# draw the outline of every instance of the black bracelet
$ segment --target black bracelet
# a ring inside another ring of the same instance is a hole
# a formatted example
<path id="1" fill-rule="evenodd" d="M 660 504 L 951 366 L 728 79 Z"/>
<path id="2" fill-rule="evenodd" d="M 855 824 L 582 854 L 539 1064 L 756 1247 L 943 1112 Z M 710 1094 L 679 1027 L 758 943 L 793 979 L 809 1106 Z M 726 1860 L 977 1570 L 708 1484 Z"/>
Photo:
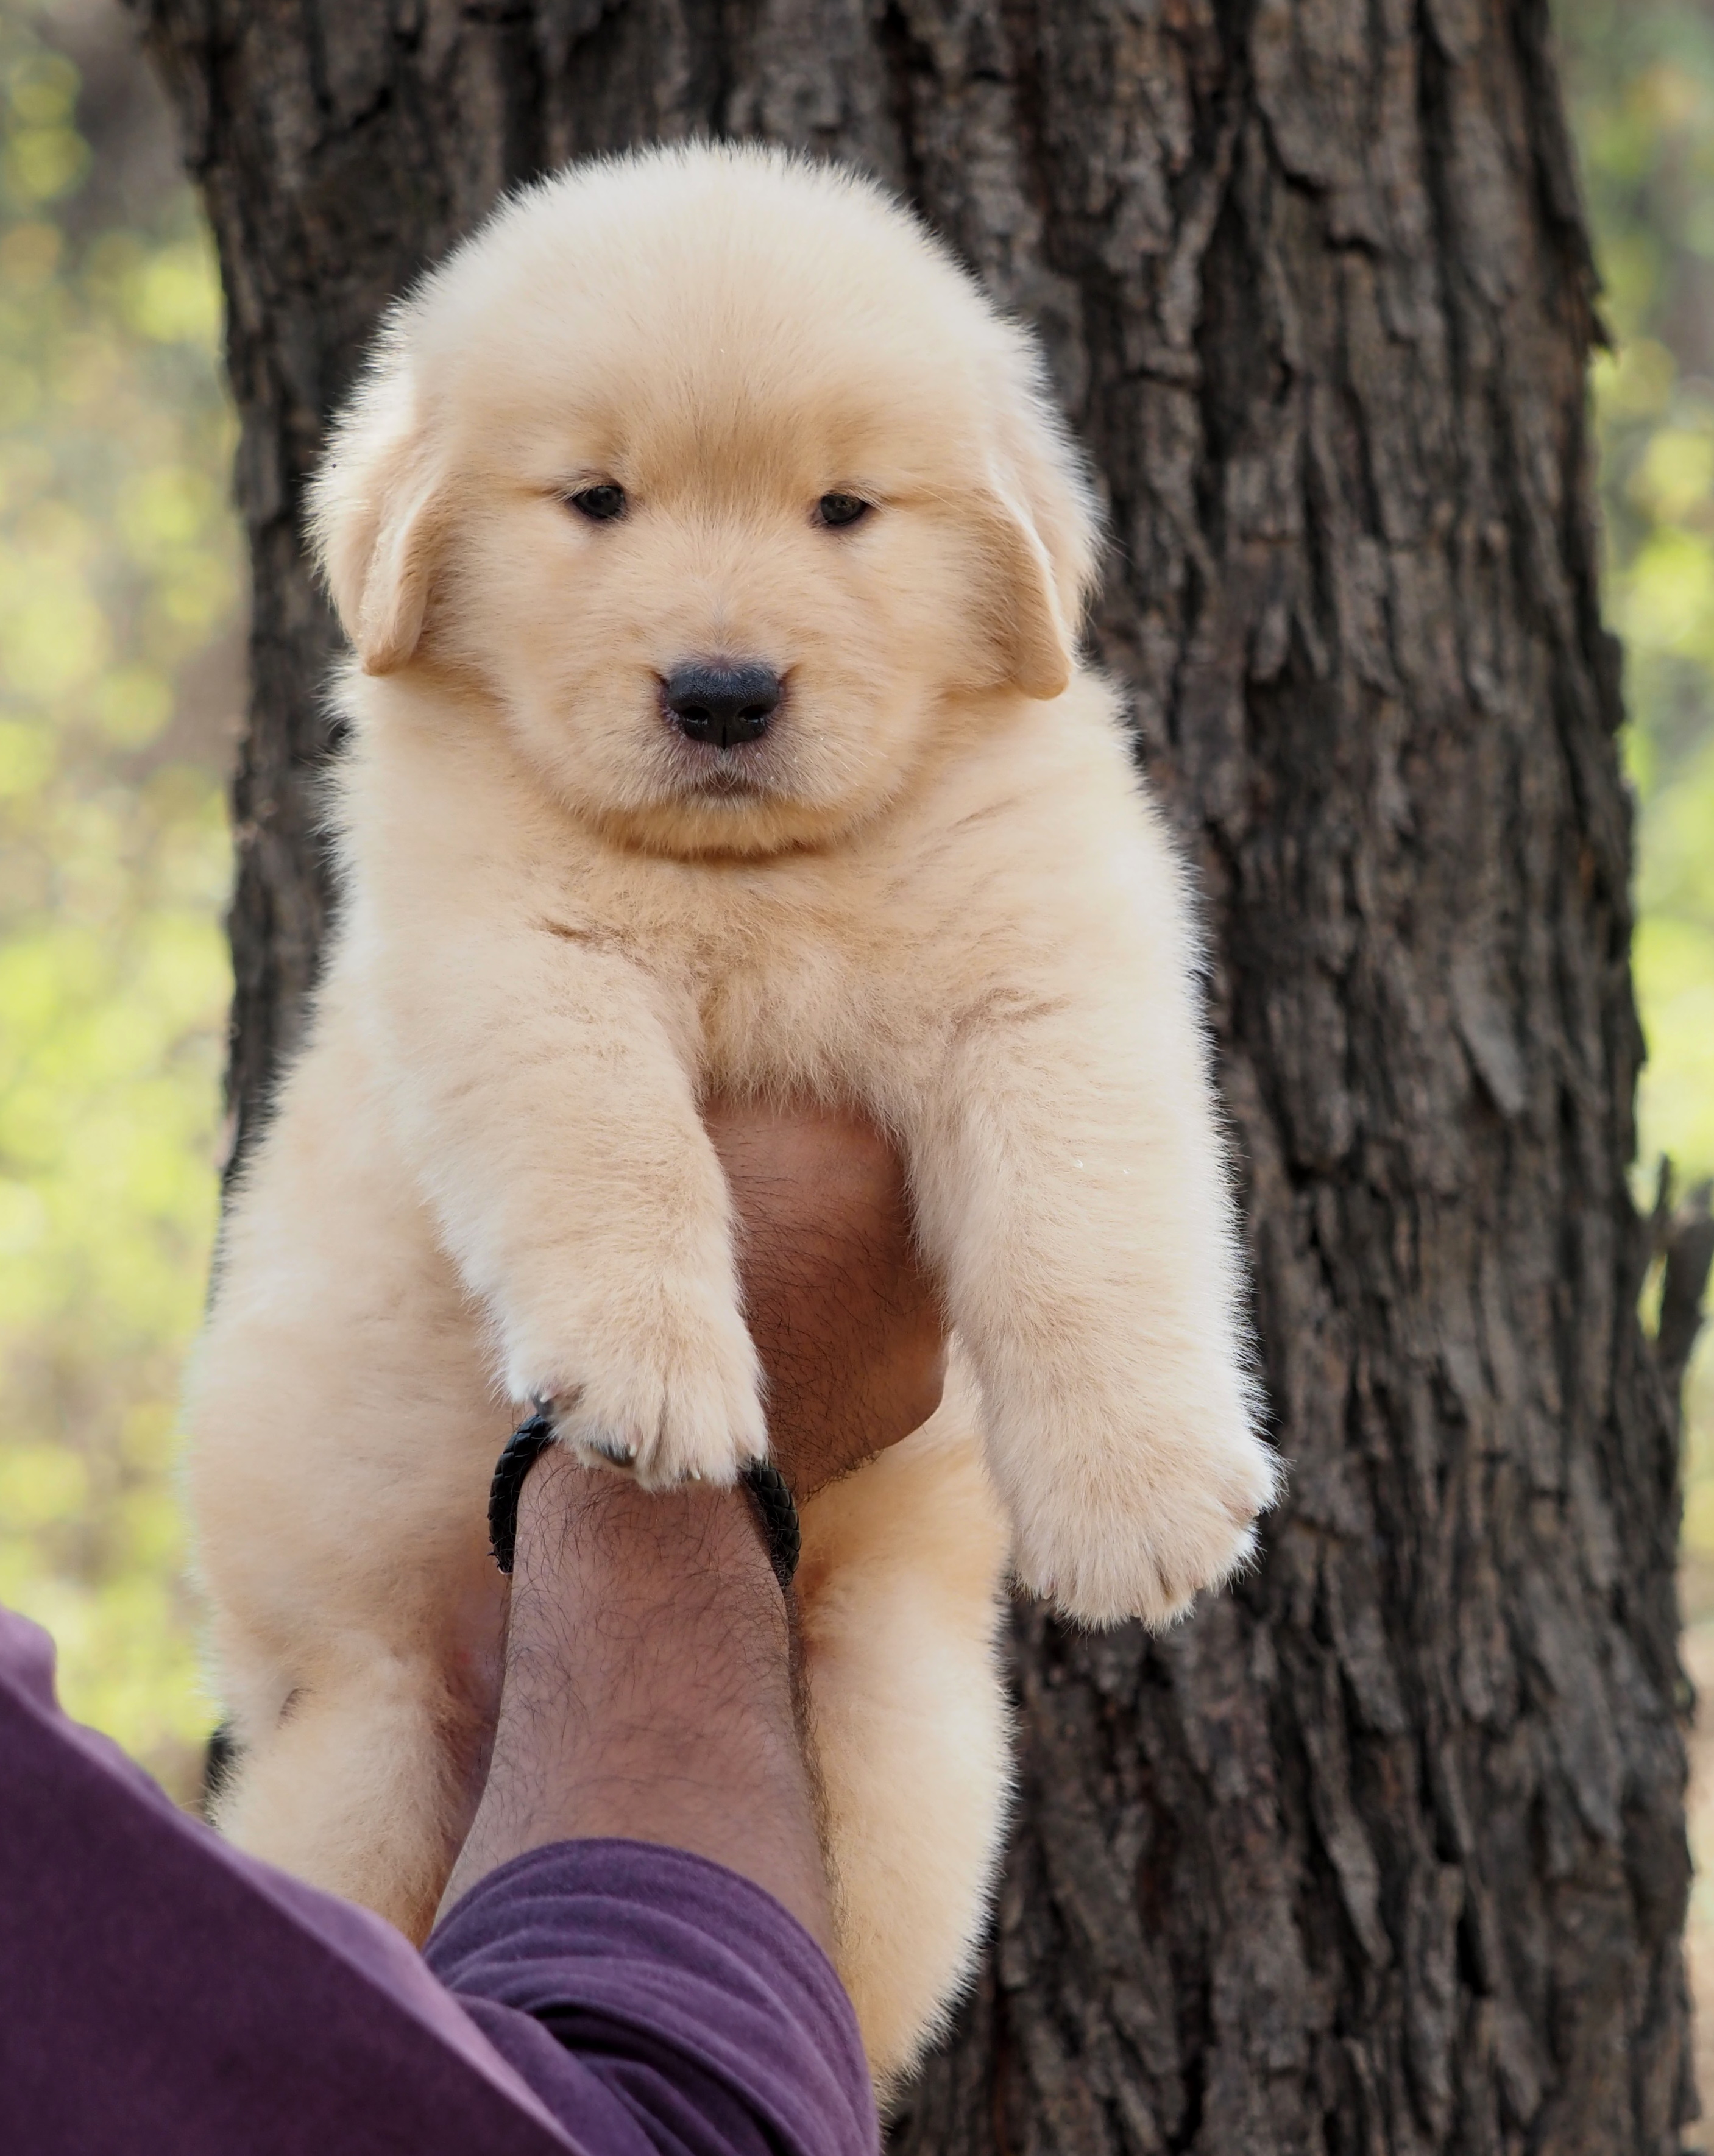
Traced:
<path id="1" fill-rule="evenodd" d="M 511 1575 L 515 1563 L 517 1511 L 523 1483 L 536 1460 L 556 1440 L 552 1417 L 547 1408 L 539 1408 L 508 1440 L 499 1457 L 490 1483 L 488 1512 L 491 1553 L 501 1573 Z M 743 1471 L 742 1481 L 756 1507 L 762 1527 L 770 1563 L 783 1592 L 789 1591 L 801 1554 L 801 1528 L 796 1505 L 784 1479 L 770 1460 L 752 1461 Z"/>
<path id="2" fill-rule="evenodd" d="M 755 1460 L 744 1469 L 742 1478 L 754 1503 L 762 1527 L 770 1562 L 782 1591 L 788 1594 L 798 1565 L 801 1552 L 801 1527 L 796 1504 L 786 1481 L 771 1460 Z"/>
<path id="3" fill-rule="evenodd" d="M 510 1436 L 500 1455 L 491 1479 L 488 1509 L 491 1553 L 501 1573 L 510 1575 L 514 1568 L 518 1505 L 524 1481 L 536 1459 L 556 1440 L 552 1418 L 547 1408 L 540 1408 Z"/>

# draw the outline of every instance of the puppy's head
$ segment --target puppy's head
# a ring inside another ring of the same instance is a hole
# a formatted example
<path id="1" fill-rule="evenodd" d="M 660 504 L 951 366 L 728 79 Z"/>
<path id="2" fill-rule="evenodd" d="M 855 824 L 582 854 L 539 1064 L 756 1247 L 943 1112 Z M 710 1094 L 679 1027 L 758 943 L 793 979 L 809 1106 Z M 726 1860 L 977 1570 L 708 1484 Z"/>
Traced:
<path id="1" fill-rule="evenodd" d="M 1055 698 L 1067 685 L 1096 547 L 1090 494 L 1029 344 L 905 212 L 854 177 L 754 150 L 697 147 L 582 167 L 511 202 L 397 311 L 336 437 L 313 495 L 313 531 L 328 587 L 367 673 L 427 665 L 480 681 L 555 792 L 636 842 L 677 852 L 759 851 L 828 838 L 894 799 L 937 747 L 993 715 L 995 697 Z"/>

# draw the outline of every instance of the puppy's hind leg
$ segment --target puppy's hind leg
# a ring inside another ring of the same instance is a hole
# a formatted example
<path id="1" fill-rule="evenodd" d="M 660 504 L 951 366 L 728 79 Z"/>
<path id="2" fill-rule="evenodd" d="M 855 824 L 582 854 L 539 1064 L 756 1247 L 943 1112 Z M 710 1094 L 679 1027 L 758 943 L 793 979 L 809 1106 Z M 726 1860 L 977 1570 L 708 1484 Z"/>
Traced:
<path id="1" fill-rule="evenodd" d="M 457 1840 L 461 1770 L 497 1687 L 507 1594 L 486 1548 L 485 1499 L 511 1412 L 490 1394 L 475 1317 L 391 1135 L 362 1040 L 336 1001 L 323 1006 L 321 1042 L 291 1078 L 279 1114 L 228 1218 L 216 1296 L 189 1384 L 187 1476 L 217 1689 L 232 1716 L 240 1753 L 216 1810 L 218 1823 L 248 1851 L 378 1911 L 417 1936 L 432 1916 Z"/>
<path id="2" fill-rule="evenodd" d="M 980 1458 L 972 1384 L 955 1353 L 945 1402 L 921 1432 L 815 1497 L 804 1509 L 800 1618 L 810 1732 L 822 1788 L 825 1837 L 835 1893 L 836 1962 L 854 2005 L 876 2085 L 885 2097 L 944 2022 L 973 1961 L 998 1857 L 1010 1781 L 1010 1729 L 997 1650 L 1008 1538 Z"/>
<path id="3" fill-rule="evenodd" d="M 276 1724 L 242 1750 L 215 1804 L 215 1824 L 233 1844 L 322 1888 L 372 1908 L 419 1945 L 426 1936 L 474 1803 L 480 1735 L 475 1705 L 452 1697 L 439 1671 L 425 1661 L 406 1661 L 379 1641 L 348 1642 L 353 1659 L 321 1672 L 287 1697 Z"/>

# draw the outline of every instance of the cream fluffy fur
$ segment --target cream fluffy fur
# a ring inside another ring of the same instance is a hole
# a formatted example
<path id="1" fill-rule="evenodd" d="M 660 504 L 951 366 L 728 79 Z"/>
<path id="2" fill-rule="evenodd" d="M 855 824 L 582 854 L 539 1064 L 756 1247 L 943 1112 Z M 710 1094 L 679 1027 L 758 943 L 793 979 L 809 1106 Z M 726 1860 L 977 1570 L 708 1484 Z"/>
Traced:
<path id="1" fill-rule="evenodd" d="M 553 1398 L 573 1447 L 630 1452 L 644 1482 L 731 1476 L 767 1443 L 757 1361 L 739 1305 L 727 1190 L 697 1112 L 711 1092 L 858 1102 L 897 1137 L 958 1342 L 947 1401 L 921 1433 L 808 1507 L 802 1620 L 846 1977 L 878 2076 L 907 2066 L 967 1968 L 1002 1830 L 1008 1743 L 994 1639 L 1004 1565 L 1078 1620 L 1167 1621 L 1245 1558 L 1276 1477 L 1246 1378 L 1238 1247 L 1195 989 L 1185 882 L 1136 774 L 1111 690 L 1075 657 L 1094 549 L 1090 501 L 1029 345 L 910 218 L 860 180 L 757 151 L 695 148 L 582 167 L 511 202 L 398 311 L 335 440 L 314 501 L 321 558 L 358 656 L 338 690 L 353 733 L 338 793 L 345 907 L 312 1033 L 233 1205 L 192 1389 L 191 1484 L 219 1667 L 246 1753 L 223 1821 L 236 1840 L 423 1933 L 449 1866 L 445 1779 L 472 1713 L 453 1642 L 504 1624 L 483 1517 L 492 1460 L 524 1401 Z M 766 739 L 729 752 L 684 741 L 663 720 L 660 677 L 706 656 L 766 660 L 788 695 Z M 625 488 L 624 516 L 591 524 L 567 499 L 597 482 Z M 875 505 L 849 530 L 819 523 L 818 499 L 838 490 Z"/>

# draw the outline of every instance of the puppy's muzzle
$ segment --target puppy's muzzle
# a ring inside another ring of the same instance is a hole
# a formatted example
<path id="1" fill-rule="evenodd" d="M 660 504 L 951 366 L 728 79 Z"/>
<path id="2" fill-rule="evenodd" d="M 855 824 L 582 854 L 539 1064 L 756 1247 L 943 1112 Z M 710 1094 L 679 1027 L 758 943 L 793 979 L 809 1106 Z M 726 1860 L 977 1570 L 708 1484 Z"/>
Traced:
<path id="1" fill-rule="evenodd" d="M 700 660 L 678 667 L 663 683 L 663 701 L 675 724 L 688 739 L 725 750 L 753 742 L 765 735 L 783 696 L 783 684 L 775 670 L 758 661 L 729 665 Z"/>

